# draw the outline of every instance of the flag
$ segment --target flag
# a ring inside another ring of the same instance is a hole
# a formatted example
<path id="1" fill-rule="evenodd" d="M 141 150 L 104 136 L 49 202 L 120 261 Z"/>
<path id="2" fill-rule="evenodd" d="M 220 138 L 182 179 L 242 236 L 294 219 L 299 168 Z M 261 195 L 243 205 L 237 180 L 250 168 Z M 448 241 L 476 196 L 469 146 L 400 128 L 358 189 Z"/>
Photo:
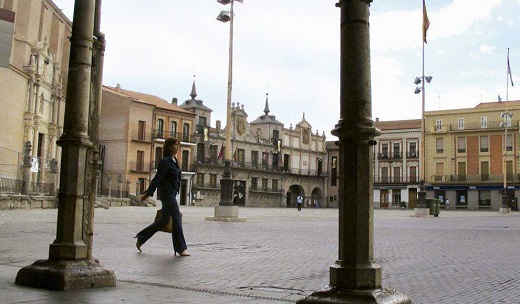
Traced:
<path id="1" fill-rule="evenodd" d="M 225 147 L 224 147 L 222 143 L 220 151 L 218 155 L 218 159 L 222 159 L 224 156 Z"/>
<path id="2" fill-rule="evenodd" d="M 235 150 L 233 156 L 233 160 L 236 161 L 237 161 L 237 149 L 239 148 L 235 148 Z"/>
<path id="3" fill-rule="evenodd" d="M 425 0 L 423 0 L 423 42 L 426 43 L 427 43 L 426 33 L 429 28 L 430 24 L 427 13 L 425 4 Z"/>
<path id="4" fill-rule="evenodd" d="M 509 58 L 509 49 L 508 47 L 507 63 L 507 72 L 510 78 L 511 84 L 513 86 L 514 86 L 513 79 L 512 80 L 512 75 L 510 67 Z"/>

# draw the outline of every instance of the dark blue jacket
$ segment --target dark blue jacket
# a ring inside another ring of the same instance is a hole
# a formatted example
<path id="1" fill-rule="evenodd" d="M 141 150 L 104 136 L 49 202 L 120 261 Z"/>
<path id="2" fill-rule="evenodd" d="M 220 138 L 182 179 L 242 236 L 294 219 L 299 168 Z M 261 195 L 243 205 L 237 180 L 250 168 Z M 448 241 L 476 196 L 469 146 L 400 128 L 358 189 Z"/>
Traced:
<path id="1" fill-rule="evenodd" d="M 162 158 L 158 165 L 157 173 L 151 182 L 148 188 L 145 192 L 150 196 L 152 196 L 158 187 L 158 196 L 160 197 L 163 195 L 173 194 L 177 194 L 179 191 L 181 176 L 181 171 L 176 158 L 175 157 L 175 162 L 171 156 L 167 156 Z"/>

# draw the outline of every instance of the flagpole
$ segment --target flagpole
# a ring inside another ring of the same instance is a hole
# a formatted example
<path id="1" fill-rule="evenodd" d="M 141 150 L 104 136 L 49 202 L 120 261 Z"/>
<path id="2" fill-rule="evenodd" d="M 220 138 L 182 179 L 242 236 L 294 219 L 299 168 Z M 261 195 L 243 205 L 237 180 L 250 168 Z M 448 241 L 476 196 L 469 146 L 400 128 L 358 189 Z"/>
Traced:
<path id="1" fill-rule="evenodd" d="M 509 47 L 508 50 L 507 56 L 506 86 L 506 92 L 505 111 L 503 114 L 504 122 L 505 126 L 503 152 L 503 182 L 502 205 L 500 211 L 503 213 L 509 213 L 510 211 L 507 201 L 508 201 L 507 178 L 507 147 L 508 125 L 511 120 L 512 113 L 508 113 L 508 92 L 510 71 L 509 58 Z"/>

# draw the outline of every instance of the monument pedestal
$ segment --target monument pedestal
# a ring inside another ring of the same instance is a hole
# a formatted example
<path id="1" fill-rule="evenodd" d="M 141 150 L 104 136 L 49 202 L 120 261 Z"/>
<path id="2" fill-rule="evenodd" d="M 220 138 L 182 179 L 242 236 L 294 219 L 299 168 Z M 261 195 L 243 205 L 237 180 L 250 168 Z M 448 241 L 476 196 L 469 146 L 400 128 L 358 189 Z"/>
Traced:
<path id="1" fill-rule="evenodd" d="M 238 206 L 215 206 L 215 208 L 214 217 L 206 217 L 205 220 L 211 221 L 232 222 L 243 222 L 247 221 L 247 218 L 239 218 L 238 215 Z"/>
<path id="2" fill-rule="evenodd" d="M 405 295 L 391 288 L 385 287 L 376 289 L 362 290 L 357 289 L 355 290 L 344 289 L 328 286 L 323 289 L 312 293 L 312 294 L 301 300 L 297 301 L 298 304 L 309 304 L 313 303 L 320 304 L 366 304 L 370 303 L 405 304 L 412 304 L 411 300 Z"/>
<path id="3" fill-rule="evenodd" d="M 430 214 L 430 209 L 428 208 L 422 208 L 416 207 L 418 208 L 414 208 L 413 214 L 410 216 L 415 217 L 430 217 L 429 212 Z"/>
<path id="4" fill-rule="evenodd" d="M 116 286 L 116 278 L 114 272 L 100 265 L 98 262 L 89 260 L 68 261 L 60 260 L 39 260 L 30 265 L 19 270 L 15 283 L 22 286 L 42 288 L 53 290 L 63 291 Z"/>
<path id="5" fill-rule="evenodd" d="M 500 209 L 500 213 L 503 214 L 507 214 L 511 213 L 511 208 L 507 207 L 506 208 L 502 207 Z"/>

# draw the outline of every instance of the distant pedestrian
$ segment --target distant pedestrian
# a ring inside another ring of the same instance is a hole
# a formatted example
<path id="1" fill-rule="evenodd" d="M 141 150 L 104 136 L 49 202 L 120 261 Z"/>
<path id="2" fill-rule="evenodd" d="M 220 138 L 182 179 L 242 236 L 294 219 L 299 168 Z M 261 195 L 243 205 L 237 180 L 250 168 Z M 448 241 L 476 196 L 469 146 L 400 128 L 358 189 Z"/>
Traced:
<path id="1" fill-rule="evenodd" d="M 314 208 L 317 209 L 319 208 L 319 203 L 317 199 L 315 199 L 314 202 Z"/>
<path id="2" fill-rule="evenodd" d="M 445 203 L 445 207 L 447 211 L 449 209 L 449 205 L 450 205 L 449 199 L 446 199 Z"/>
<path id="3" fill-rule="evenodd" d="M 303 202 L 303 198 L 300 194 L 297 198 L 297 205 L 298 211 L 301 211 L 302 206 Z"/>

